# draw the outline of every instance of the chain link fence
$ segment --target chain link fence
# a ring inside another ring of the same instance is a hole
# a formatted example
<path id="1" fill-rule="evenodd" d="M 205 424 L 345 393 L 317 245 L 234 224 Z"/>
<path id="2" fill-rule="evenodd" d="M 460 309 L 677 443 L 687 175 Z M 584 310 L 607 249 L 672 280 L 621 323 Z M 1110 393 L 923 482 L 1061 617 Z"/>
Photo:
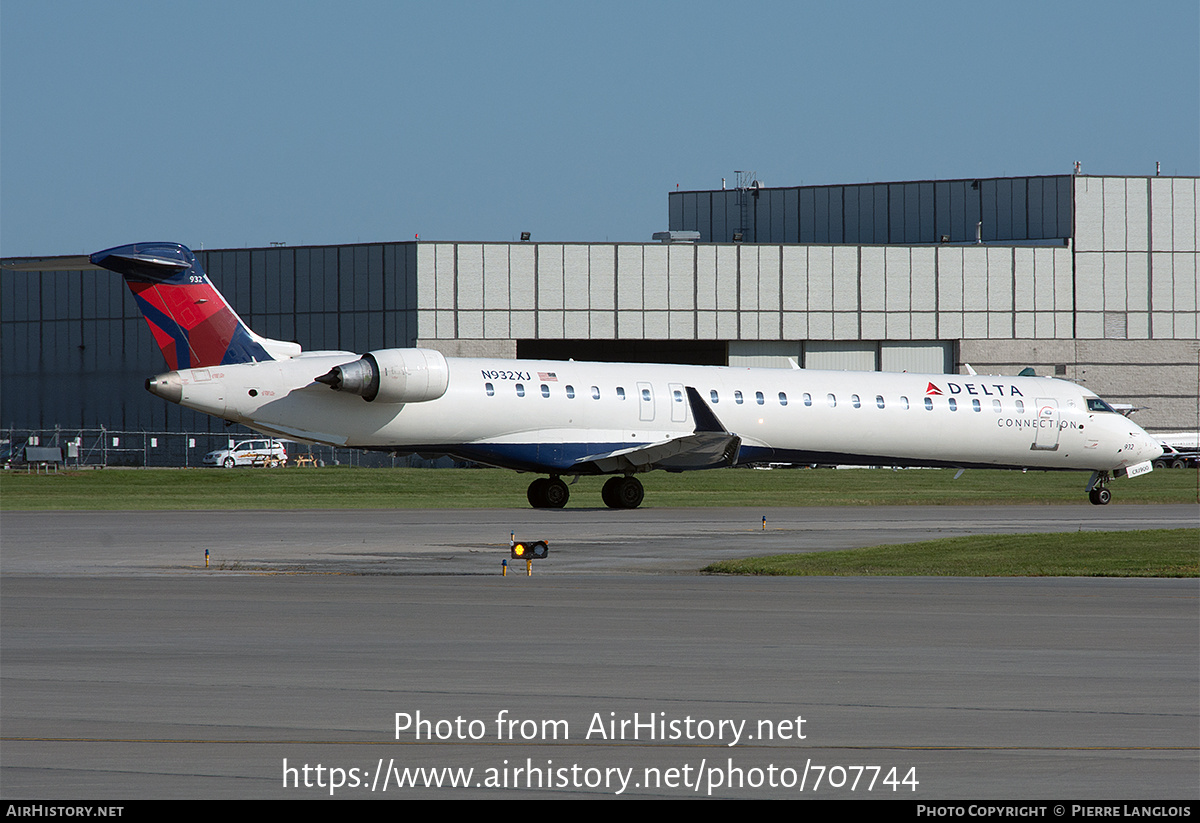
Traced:
<path id="1" fill-rule="evenodd" d="M 5 467 L 21 464 L 26 446 L 61 448 L 64 468 L 117 467 L 200 467 L 205 455 L 212 451 L 230 448 L 243 440 L 264 439 L 263 435 L 247 432 L 234 434 L 127 431 L 101 429 L 34 429 L 0 428 L 0 459 Z M 288 465 L 336 466 L 341 465 L 372 468 L 391 467 L 446 467 L 474 465 L 448 458 L 427 459 L 412 455 L 303 444 L 276 438 L 286 446 Z"/>

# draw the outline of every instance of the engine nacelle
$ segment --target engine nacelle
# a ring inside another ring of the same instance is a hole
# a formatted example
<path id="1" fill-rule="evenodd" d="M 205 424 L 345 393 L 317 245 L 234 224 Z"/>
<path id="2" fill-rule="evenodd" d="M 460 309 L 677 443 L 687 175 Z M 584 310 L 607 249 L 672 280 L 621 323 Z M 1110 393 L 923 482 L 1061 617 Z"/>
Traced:
<path id="1" fill-rule="evenodd" d="M 369 402 L 396 403 L 422 402 L 440 398 L 448 389 L 449 371 L 445 357 L 438 351 L 413 348 L 382 350 L 365 354 L 361 359 L 335 367 L 315 380 L 328 385 L 335 390 L 359 395 Z"/>

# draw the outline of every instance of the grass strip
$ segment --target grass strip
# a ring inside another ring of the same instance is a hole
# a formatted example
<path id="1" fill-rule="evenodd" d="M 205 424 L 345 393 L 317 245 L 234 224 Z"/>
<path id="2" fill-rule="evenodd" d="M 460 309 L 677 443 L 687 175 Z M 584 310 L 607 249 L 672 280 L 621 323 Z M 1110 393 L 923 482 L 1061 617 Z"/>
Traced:
<path id="1" fill-rule="evenodd" d="M 372 469 L 333 467 L 269 469 L 115 469 L 67 471 L 42 476 L 5 471 L 0 477 L 0 508 L 7 510 L 209 510 L 526 508 L 526 488 L 535 475 L 492 469 Z M 778 507 L 782 506 L 1086 504 L 1087 473 L 968 470 L 956 481 L 955 470 L 801 469 L 762 471 L 741 468 L 675 474 L 654 472 L 639 476 L 647 489 L 643 507 Z M 1114 503 L 1188 503 L 1197 501 L 1197 475 L 1193 470 L 1157 470 L 1143 477 L 1112 482 Z M 569 508 L 600 508 L 603 477 L 584 477 L 570 487 Z"/>
<path id="2" fill-rule="evenodd" d="M 968 536 L 897 545 L 880 546 L 842 551 L 801 553 L 723 561 L 706 566 L 702 571 L 711 574 L 839 576 L 975 576 L 1194 577 L 1200 576 L 1200 529 L 1131 531 Z"/>

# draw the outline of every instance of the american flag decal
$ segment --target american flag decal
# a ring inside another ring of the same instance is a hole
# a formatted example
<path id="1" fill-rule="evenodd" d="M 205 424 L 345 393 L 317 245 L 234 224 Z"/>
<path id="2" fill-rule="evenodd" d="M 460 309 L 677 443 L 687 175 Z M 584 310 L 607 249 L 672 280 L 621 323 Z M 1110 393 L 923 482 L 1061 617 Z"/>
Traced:
<path id="1" fill-rule="evenodd" d="M 552 372 L 539 372 L 539 380 L 546 382 L 557 382 L 556 373 Z"/>

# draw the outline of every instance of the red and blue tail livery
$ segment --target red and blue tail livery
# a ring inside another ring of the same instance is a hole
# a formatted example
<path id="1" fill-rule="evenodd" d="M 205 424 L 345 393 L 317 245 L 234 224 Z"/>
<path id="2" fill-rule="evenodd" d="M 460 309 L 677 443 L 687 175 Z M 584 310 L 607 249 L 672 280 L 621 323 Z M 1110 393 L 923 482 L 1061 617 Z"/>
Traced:
<path id="1" fill-rule="evenodd" d="M 274 360 L 293 356 L 301 351 L 297 344 L 263 338 L 249 329 L 210 281 L 192 252 L 180 243 L 133 243 L 90 255 L 90 263 L 122 274 L 163 354 L 169 368 L 173 370 Z"/>

